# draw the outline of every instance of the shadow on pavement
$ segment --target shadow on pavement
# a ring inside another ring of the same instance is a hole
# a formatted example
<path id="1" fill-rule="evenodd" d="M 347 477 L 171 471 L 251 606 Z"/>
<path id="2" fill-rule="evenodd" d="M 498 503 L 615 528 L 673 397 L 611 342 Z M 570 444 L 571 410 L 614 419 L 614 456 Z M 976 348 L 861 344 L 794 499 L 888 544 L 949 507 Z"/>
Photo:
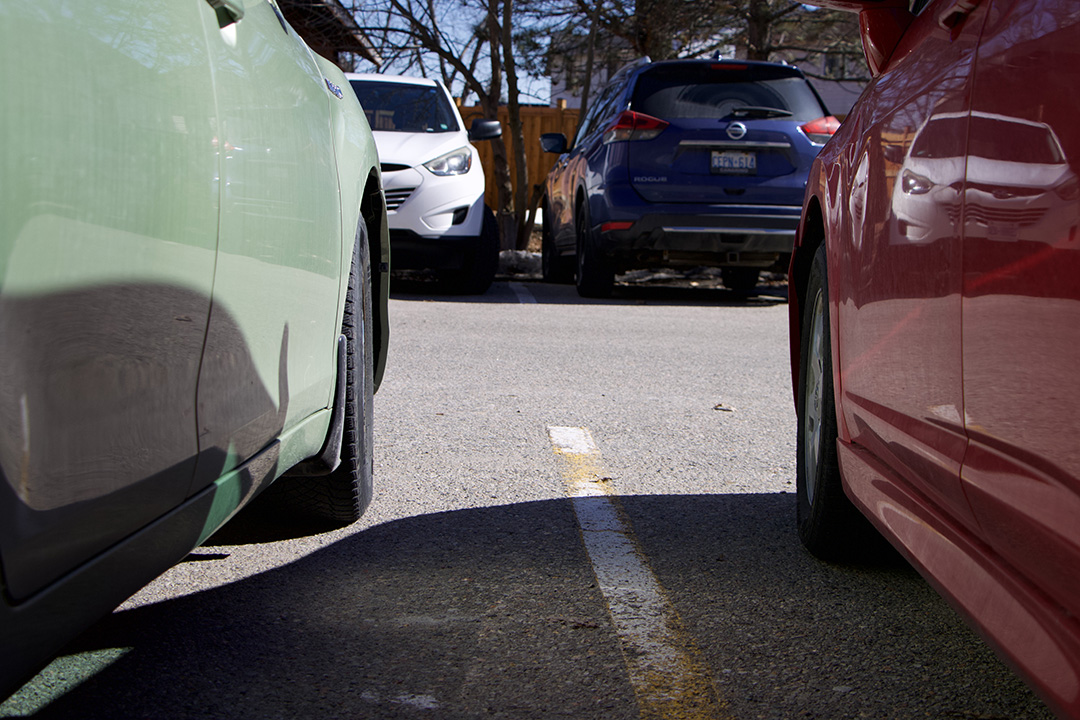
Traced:
<path id="1" fill-rule="evenodd" d="M 572 506 L 564 499 L 415 516 L 371 527 L 294 562 L 212 590 L 113 614 L 75 641 L 68 653 L 128 648 L 123 656 L 39 713 L 44 718 L 637 718 L 638 712 L 604 602 L 582 546 Z M 820 564 L 802 551 L 791 529 L 795 498 L 791 494 L 642 496 L 621 498 L 649 561 L 702 651 L 734 718 L 1047 717 L 1045 710 L 909 567 L 893 555 L 874 566 L 840 567 Z M 270 539 L 265 524 L 247 514 L 228 532 L 215 539 L 217 553 L 228 553 L 227 544 Z"/>
<path id="2" fill-rule="evenodd" d="M 529 300 L 544 304 L 605 305 L 647 304 L 701 306 L 772 306 L 787 302 L 787 284 L 760 285 L 756 295 L 748 297 L 719 286 L 691 286 L 685 283 L 617 283 L 610 298 L 583 298 L 578 295 L 573 285 L 551 284 L 529 277 L 500 276 L 484 295 L 461 295 L 441 291 L 438 283 L 412 279 L 391 279 L 391 297 L 397 300 L 505 304 L 518 304 L 523 302 L 521 295 L 514 291 L 512 283 L 527 288 Z"/>

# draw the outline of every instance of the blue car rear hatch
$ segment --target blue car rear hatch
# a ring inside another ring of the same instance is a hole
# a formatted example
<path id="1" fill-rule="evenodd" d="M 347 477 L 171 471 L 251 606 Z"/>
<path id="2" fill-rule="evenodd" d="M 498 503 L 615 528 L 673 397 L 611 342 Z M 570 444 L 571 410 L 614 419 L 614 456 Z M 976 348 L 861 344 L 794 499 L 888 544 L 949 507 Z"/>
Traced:
<path id="1" fill-rule="evenodd" d="M 812 141 L 804 128 L 829 114 L 802 74 L 793 67 L 729 61 L 679 61 L 654 65 L 636 78 L 629 109 L 609 132 L 605 140 L 628 140 L 628 172 L 631 185 L 643 199 L 652 203 L 802 206 L 805 176 L 820 146 Z"/>

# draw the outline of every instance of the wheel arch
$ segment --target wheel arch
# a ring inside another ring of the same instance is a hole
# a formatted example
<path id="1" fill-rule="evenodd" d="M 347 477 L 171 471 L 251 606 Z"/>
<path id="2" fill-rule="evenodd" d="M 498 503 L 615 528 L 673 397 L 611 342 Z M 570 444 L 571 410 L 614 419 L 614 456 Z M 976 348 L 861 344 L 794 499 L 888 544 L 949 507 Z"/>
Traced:
<path id="1" fill-rule="evenodd" d="M 589 196 L 584 186 L 579 186 L 575 192 L 574 209 L 575 219 L 574 225 L 576 229 L 576 216 L 580 211 L 582 207 L 585 207 L 587 211 L 591 211 L 589 204 Z"/>
<path id="2" fill-rule="evenodd" d="M 788 276 L 789 342 L 793 395 L 797 408 L 798 402 L 798 386 L 799 368 L 801 359 L 802 309 L 805 301 L 810 272 L 814 257 L 818 249 L 825 241 L 824 219 L 819 200 L 816 196 L 812 196 L 807 202 L 800 224 L 790 263 Z"/>
<path id="3" fill-rule="evenodd" d="M 374 387 L 377 392 L 385 371 L 389 335 L 388 305 L 390 264 L 391 258 L 385 200 L 378 171 L 373 167 L 368 176 L 361 199 L 360 216 L 365 225 L 369 249 L 373 318 L 373 342 L 375 350 L 374 365 Z"/>

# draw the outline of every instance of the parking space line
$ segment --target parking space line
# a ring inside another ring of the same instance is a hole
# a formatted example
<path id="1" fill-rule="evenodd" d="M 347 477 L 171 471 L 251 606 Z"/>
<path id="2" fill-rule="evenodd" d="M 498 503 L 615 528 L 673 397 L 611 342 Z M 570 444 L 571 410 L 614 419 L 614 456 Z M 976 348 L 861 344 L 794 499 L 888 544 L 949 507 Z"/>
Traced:
<path id="1" fill-rule="evenodd" d="M 604 470 L 599 449 L 586 428 L 552 426 L 547 428 L 552 447 L 562 459 L 563 474 L 600 590 L 604 594 L 643 719 L 716 720 L 729 717 L 697 648 L 683 627 L 677 612 L 649 567 L 628 520 L 617 503 L 612 480 Z"/>
<path id="2" fill-rule="evenodd" d="M 518 298 L 519 303 L 524 304 L 533 304 L 537 303 L 536 298 L 526 286 L 517 282 L 509 282 L 508 285 Z"/>

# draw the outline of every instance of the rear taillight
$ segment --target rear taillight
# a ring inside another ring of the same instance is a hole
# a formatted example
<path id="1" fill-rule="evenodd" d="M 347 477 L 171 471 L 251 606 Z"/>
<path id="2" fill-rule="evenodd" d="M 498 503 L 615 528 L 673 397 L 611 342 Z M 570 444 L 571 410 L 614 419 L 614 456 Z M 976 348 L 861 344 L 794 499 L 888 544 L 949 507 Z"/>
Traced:
<path id="1" fill-rule="evenodd" d="M 835 134 L 840 125 L 840 121 L 832 115 L 823 117 L 800 126 L 800 130 L 815 144 L 823 145 Z"/>
<path id="2" fill-rule="evenodd" d="M 603 142 L 608 143 L 619 141 L 631 141 L 650 140 L 657 137 L 670 123 L 651 116 L 631 111 L 623 111 L 604 133 Z"/>

